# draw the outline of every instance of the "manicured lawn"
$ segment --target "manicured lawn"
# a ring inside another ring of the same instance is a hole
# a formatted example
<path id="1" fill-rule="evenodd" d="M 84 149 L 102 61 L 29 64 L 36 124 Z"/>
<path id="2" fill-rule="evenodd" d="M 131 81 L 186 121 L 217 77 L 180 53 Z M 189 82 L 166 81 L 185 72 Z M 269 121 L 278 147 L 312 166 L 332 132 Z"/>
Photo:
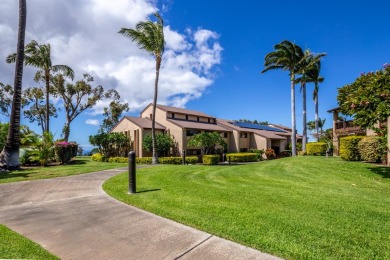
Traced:
<path id="1" fill-rule="evenodd" d="M 0 225 L 0 259 L 60 259 L 53 255 L 39 245 L 34 242 L 15 232 L 5 226 Z"/>
<path id="2" fill-rule="evenodd" d="M 42 167 L 23 167 L 22 170 L 9 172 L 0 172 L 0 184 L 5 183 L 40 179 L 44 179 L 56 177 L 75 175 L 80 174 L 110 169 L 124 167 L 128 164 L 111 163 L 90 161 L 90 157 L 83 156 L 75 158 L 71 164 L 67 165 L 54 166 Z"/>
<path id="3" fill-rule="evenodd" d="M 104 185 L 105 191 L 110 195 L 124 202 L 224 238 L 288 259 L 390 259 L 390 168 L 355 162 L 345 162 L 337 158 L 311 157 L 295 157 L 238 166 L 162 166 L 139 169 L 137 173 L 137 189 L 139 193 L 132 195 L 127 194 L 127 174 L 122 174 L 109 179 Z"/>

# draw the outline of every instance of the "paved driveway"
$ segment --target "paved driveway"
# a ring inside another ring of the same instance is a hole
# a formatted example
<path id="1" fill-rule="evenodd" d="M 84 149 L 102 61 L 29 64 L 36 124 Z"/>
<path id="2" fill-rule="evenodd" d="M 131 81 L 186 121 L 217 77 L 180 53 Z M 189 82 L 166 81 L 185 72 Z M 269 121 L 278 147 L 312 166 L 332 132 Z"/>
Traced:
<path id="1" fill-rule="evenodd" d="M 81 175 L 41 180 L 4 184 L 0 184 L 0 223 L 5 225 L 38 243 L 62 259 L 229 259 L 279 259 L 273 256 L 261 252 L 214 236 L 130 206 L 109 197 L 102 189 L 102 183 L 110 177 L 126 170 L 122 168 Z"/>

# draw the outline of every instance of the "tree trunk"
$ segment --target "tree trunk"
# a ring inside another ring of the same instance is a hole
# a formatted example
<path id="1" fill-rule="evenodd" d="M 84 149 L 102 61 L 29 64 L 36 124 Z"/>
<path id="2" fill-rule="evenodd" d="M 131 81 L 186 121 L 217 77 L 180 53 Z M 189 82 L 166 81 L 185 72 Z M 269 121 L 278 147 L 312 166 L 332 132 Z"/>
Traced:
<path id="1" fill-rule="evenodd" d="M 295 107 L 295 82 L 294 84 L 295 78 L 295 76 L 292 72 L 291 74 L 291 79 L 290 77 L 291 85 L 291 104 L 292 122 L 292 133 L 291 137 L 292 147 L 292 156 L 296 156 L 297 155 L 296 146 L 296 126 Z"/>
<path id="2" fill-rule="evenodd" d="M 50 81 L 50 72 L 47 70 L 45 70 L 45 74 L 46 90 L 45 89 L 46 93 L 46 116 L 46 132 L 50 132 L 49 122 L 50 118 L 50 106 L 49 99 Z"/>
<path id="3" fill-rule="evenodd" d="M 155 129 L 155 125 L 156 109 L 158 93 L 158 88 L 159 72 L 161 64 L 161 58 L 162 57 L 158 56 L 156 58 L 156 73 L 155 82 L 154 97 L 153 101 L 152 118 L 152 164 L 158 164 L 157 145 Z"/>
<path id="4" fill-rule="evenodd" d="M 65 142 L 68 142 L 69 137 L 70 133 L 70 121 L 67 119 L 63 129 L 64 139 Z"/>
<path id="5" fill-rule="evenodd" d="M 319 141 L 319 134 L 318 130 L 319 126 L 318 107 L 318 84 L 316 81 L 315 86 L 315 94 L 314 98 L 315 106 L 315 134 L 317 141 L 318 143 Z"/>
<path id="6" fill-rule="evenodd" d="M 302 147 L 302 152 L 304 153 L 306 152 L 307 134 L 307 127 L 306 102 L 306 82 L 303 82 L 302 85 L 302 90 L 303 108 L 303 130 Z"/>
<path id="7" fill-rule="evenodd" d="M 19 22 L 18 33 L 17 52 L 15 69 L 14 86 L 14 93 L 13 97 L 10 121 L 9 129 L 6 143 L 4 148 L 0 155 L 0 165 L 5 168 L 10 169 L 17 169 L 20 165 L 19 156 L 20 134 L 20 124 L 21 102 L 22 82 L 23 74 L 24 52 L 27 9 L 26 4 L 26 0 L 19 0 Z"/>

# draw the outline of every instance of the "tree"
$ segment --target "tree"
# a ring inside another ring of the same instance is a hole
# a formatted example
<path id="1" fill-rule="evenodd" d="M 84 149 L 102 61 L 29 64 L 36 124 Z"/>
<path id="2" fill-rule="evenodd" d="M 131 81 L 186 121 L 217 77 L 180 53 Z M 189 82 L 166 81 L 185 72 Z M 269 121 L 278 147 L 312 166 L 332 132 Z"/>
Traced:
<path id="1" fill-rule="evenodd" d="M 215 147 L 218 145 L 222 146 L 224 150 L 226 149 L 227 145 L 222 136 L 217 132 L 201 132 L 190 137 L 188 141 L 188 145 L 190 146 L 197 147 L 201 147 L 203 154 L 212 154 L 216 151 Z"/>
<path id="2" fill-rule="evenodd" d="M 0 166 L 10 169 L 18 168 L 20 166 L 19 155 L 19 148 L 20 138 L 19 134 L 20 124 L 21 102 L 22 83 L 23 75 L 24 51 L 25 32 L 26 28 L 27 7 L 26 0 L 19 0 L 19 23 L 18 30 L 17 51 L 15 55 L 15 62 L 14 93 L 12 103 L 11 113 L 8 134 L 6 143 L 0 155 Z"/>
<path id="3" fill-rule="evenodd" d="M 97 146 L 99 153 L 106 157 L 116 157 L 120 156 L 125 157 L 130 147 L 130 140 L 127 136 L 122 133 L 112 132 L 114 133 L 97 133 L 99 134 L 89 136 L 89 141 L 93 146 Z"/>
<path id="4" fill-rule="evenodd" d="M 370 128 L 376 130 L 381 135 L 385 135 L 385 123 L 390 114 L 390 65 L 386 64 L 385 63 L 384 68 L 375 72 L 363 73 L 352 83 L 339 88 L 337 99 L 342 113 L 345 115 L 354 117 L 354 122 L 355 124 L 364 128 Z M 379 122 L 379 128 L 374 126 Z"/>
<path id="5" fill-rule="evenodd" d="M 319 54 L 314 54 L 309 51 L 311 50 L 305 50 L 304 55 L 301 60 L 298 64 L 298 71 L 300 75 L 302 76 L 296 79 L 296 83 L 301 83 L 301 87 L 303 108 L 303 126 L 302 151 L 306 153 L 307 133 L 307 118 L 306 113 L 307 115 L 306 102 L 306 84 L 308 81 L 307 73 L 314 67 L 316 63 L 320 61 L 321 57 L 327 55 L 323 53 Z"/>
<path id="6" fill-rule="evenodd" d="M 108 132 L 118 123 L 121 116 L 123 112 L 125 112 L 129 111 L 129 108 L 128 103 L 123 103 L 125 104 L 120 103 L 120 97 L 119 93 L 115 90 L 110 90 L 110 95 L 113 96 L 114 100 L 110 102 L 109 106 L 104 108 L 103 116 L 105 117 L 103 120 L 102 124 L 100 127 L 100 131 L 103 132 Z"/>
<path id="7" fill-rule="evenodd" d="M 84 151 L 82 147 L 80 146 L 78 146 L 77 150 L 77 154 L 78 156 L 82 156 Z"/>
<path id="8" fill-rule="evenodd" d="M 157 146 L 157 152 L 159 157 L 161 156 L 165 156 L 167 155 L 174 144 L 174 142 L 171 136 L 166 134 L 160 133 L 159 132 L 156 136 Z M 153 151 L 153 143 L 151 135 L 146 135 L 143 139 L 142 145 L 145 150 L 149 152 Z"/>
<path id="9" fill-rule="evenodd" d="M 35 81 L 43 80 L 45 83 L 46 107 L 46 113 L 45 111 L 46 121 L 45 119 L 46 124 L 45 128 L 47 132 L 50 132 L 49 122 L 50 118 L 50 104 L 49 100 L 50 90 L 50 81 L 52 77 L 52 73 L 62 73 L 67 76 L 73 79 L 74 75 L 73 70 L 69 66 L 63 65 L 52 65 L 51 56 L 51 49 L 50 44 L 44 44 L 40 45 L 34 40 L 27 44 L 24 51 L 25 60 L 25 64 L 31 66 L 41 69 L 35 75 Z M 9 63 L 15 62 L 16 53 L 15 53 L 8 56 L 6 60 Z"/>
<path id="10" fill-rule="evenodd" d="M 104 95 L 104 90 L 102 86 L 98 86 L 93 88 L 90 83 L 93 82 L 93 78 L 88 74 L 84 74 L 84 78 L 78 81 L 74 84 L 66 83 L 64 78 L 62 75 L 58 75 L 53 78 L 53 95 L 61 98 L 63 102 L 66 117 L 66 121 L 63 128 L 64 141 L 68 141 L 70 133 L 70 125 L 73 120 L 80 114 L 87 109 L 91 108 L 96 105 L 97 102 L 108 95 Z"/>
<path id="11" fill-rule="evenodd" d="M 165 44 L 163 28 L 163 20 L 159 14 L 155 13 L 154 15 L 158 21 L 154 22 L 150 21 L 136 23 L 136 29 L 131 29 L 123 28 L 118 32 L 131 40 L 135 41 L 140 48 L 145 50 L 151 54 L 155 59 L 156 63 L 155 67 L 155 71 L 156 75 L 155 78 L 154 95 L 152 113 L 152 129 L 153 151 L 152 164 L 158 164 L 157 147 L 156 135 L 155 126 L 155 117 L 157 100 L 158 92 L 158 88 L 159 74 L 163 55 L 165 47 Z"/>
<path id="12" fill-rule="evenodd" d="M 13 94 L 13 89 L 11 85 L 4 85 L 4 84 L 0 82 L 0 114 L 1 114 L 7 117 L 10 117 L 10 113 L 12 104 Z"/>
<path id="13" fill-rule="evenodd" d="M 262 72 L 263 73 L 269 70 L 277 69 L 288 70 L 290 78 L 291 100 L 292 127 L 292 156 L 296 156 L 296 127 L 295 104 L 295 76 L 299 69 L 298 65 L 304 55 L 302 49 L 297 45 L 289 41 L 285 40 L 280 43 L 274 46 L 275 51 L 269 53 L 265 56 L 265 60 L 264 64 L 265 68 Z"/>
<path id="14" fill-rule="evenodd" d="M 22 105 L 25 106 L 30 106 L 29 109 L 24 110 L 24 115 L 29 121 L 31 123 L 37 122 L 37 123 L 42 129 L 42 134 L 48 130 L 46 129 L 47 123 L 46 111 L 45 98 L 45 94 L 42 88 L 36 87 L 28 88 L 23 92 L 23 96 Z M 50 108 L 49 112 L 50 116 L 54 117 L 58 116 L 56 107 L 50 102 Z"/>

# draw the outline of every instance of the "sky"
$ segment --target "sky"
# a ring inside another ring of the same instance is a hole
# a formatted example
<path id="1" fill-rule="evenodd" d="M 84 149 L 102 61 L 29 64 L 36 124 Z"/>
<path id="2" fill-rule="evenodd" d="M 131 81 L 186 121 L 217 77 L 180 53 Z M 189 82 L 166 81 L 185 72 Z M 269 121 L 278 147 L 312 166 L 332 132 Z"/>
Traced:
<path id="1" fill-rule="evenodd" d="M 218 118 L 255 120 L 291 126 L 291 101 L 288 71 L 276 70 L 261 74 L 265 55 L 273 50 L 274 45 L 286 39 L 314 52 L 324 52 L 328 55 L 322 59 L 321 75 L 326 79 L 320 86 L 319 99 L 319 116 L 326 119 L 325 129 L 332 127 L 332 115 L 325 111 L 337 106 L 337 89 L 354 81 L 361 73 L 381 69 L 384 63 L 390 63 L 390 24 L 387 19 L 390 2 L 384 0 L 376 1 L 302 1 L 259 1 L 253 0 L 233 1 L 117 0 L 113 1 L 95 0 L 58 0 L 54 1 L 38 0 L 28 0 L 26 43 L 34 40 L 43 44 L 50 43 L 52 50 L 52 63 L 69 65 L 76 73 L 75 81 L 81 79 L 84 72 L 94 76 L 93 86 L 101 85 L 106 89 L 116 89 L 121 96 L 121 101 L 129 103 L 130 111 L 125 115 L 136 116 L 148 104 L 152 102 L 154 85 L 155 61 L 147 52 L 138 48 L 135 43 L 117 33 L 122 28 L 134 28 L 137 22 L 152 18 L 152 14 L 157 11 L 161 13 L 165 24 L 164 30 L 166 45 L 160 76 L 158 103 L 197 110 Z M 6 55 L 16 51 L 18 7 L 17 1 L 0 0 L 0 82 L 13 85 L 14 66 L 5 62 Z M 76 141 L 86 150 L 91 149 L 87 137 L 97 133 L 102 120 L 102 110 L 110 101 L 105 100 L 98 103 L 95 108 L 84 112 L 72 122 L 70 140 Z M 50 128 L 57 138 L 61 138 L 61 130 L 65 121 L 65 114 L 61 111 L 57 117 L 50 120 Z M 302 133 L 302 96 L 297 85 L 296 91 L 297 132 Z M 307 113 L 308 121 L 314 120 L 313 86 L 309 84 L 307 88 Z M 36 69 L 25 66 L 23 88 L 38 86 L 33 80 Z M 40 134 L 40 127 L 22 118 L 22 122 Z M 5 122 L 10 119 L 0 116 L 0 121 Z M 52 101 L 61 107 L 61 100 Z"/>

